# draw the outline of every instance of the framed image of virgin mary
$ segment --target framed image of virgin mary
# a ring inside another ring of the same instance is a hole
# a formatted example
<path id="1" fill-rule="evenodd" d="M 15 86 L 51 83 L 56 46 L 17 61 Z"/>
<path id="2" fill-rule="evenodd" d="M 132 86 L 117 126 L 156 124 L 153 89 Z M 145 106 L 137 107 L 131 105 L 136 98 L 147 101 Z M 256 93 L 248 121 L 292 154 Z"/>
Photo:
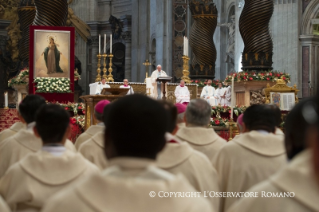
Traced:
<path id="1" fill-rule="evenodd" d="M 69 78 L 73 72 L 74 63 L 73 65 L 74 60 L 74 27 L 50 27 L 30 26 L 30 71 L 33 70 L 33 79 L 39 77 Z"/>

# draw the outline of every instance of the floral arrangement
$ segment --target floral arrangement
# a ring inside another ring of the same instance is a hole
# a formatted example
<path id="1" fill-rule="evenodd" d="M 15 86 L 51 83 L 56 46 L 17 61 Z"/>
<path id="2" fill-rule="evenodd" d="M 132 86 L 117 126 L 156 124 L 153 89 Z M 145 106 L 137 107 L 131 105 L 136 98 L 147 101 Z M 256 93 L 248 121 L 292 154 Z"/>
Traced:
<path id="1" fill-rule="evenodd" d="M 24 69 L 20 71 L 20 73 L 16 76 L 12 78 L 8 81 L 8 86 L 11 87 L 14 85 L 27 84 L 28 82 L 29 70 L 26 68 L 24 68 Z"/>
<path id="2" fill-rule="evenodd" d="M 76 115 L 78 116 L 73 116 L 70 121 L 71 121 L 71 124 L 77 124 L 81 126 L 83 129 L 85 125 L 85 115 Z"/>
<path id="3" fill-rule="evenodd" d="M 33 81 L 36 83 L 37 83 L 35 87 L 37 87 L 36 93 L 71 93 L 70 86 L 70 79 L 68 78 L 55 78 L 49 77 L 51 78 L 43 77 L 38 77 Z"/>
<path id="4" fill-rule="evenodd" d="M 233 73 L 227 76 L 224 82 L 229 83 L 231 83 L 233 74 L 234 76 L 234 80 L 235 82 L 246 81 L 268 81 L 275 82 L 276 80 L 281 78 L 287 82 L 285 83 L 289 83 L 290 81 L 290 76 L 289 74 L 277 71 L 265 71 L 261 72 L 251 71 L 242 71 L 244 72 Z"/>
<path id="5" fill-rule="evenodd" d="M 222 113 L 231 113 L 231 107 L 227 106 L 214 106 L 213 105 L 211 114 L 213 115 L 219 113 L 219 114 Z M 233 110 L 236 115 L 237 116 L 241 114 L 245 111 L 247 107 L 245 106 L 238 106 L 236 105 Z"/>
<path id="6" fill-rule="evenodd" d="M 210 125 L 213 126 L 222 126 L 226 127 L 227 125 L 228 120 L 225 118 L 226 119 L 218 118 L 214 118 L 216 119 L 211 119 Z"/>
<path id="7" fill-rule="evenodd" d="M 207 84 L 208 79 L 204 79 L 206 80 L 191 80 L 191 83 L 199 85 L 197 86 L 199 87 L 205 87 Z M 216 87 L 218 87 L 218 83 L 222 82 L 223 83 L 222 81 L 218 80 L 212 80 L 212 87 L 218 88 Z M 223 86 L 224 87 L 225 87 L 224 83 Z"/>
<path id="8" fill-rule="evenodd" d="M 66 110 L 68 111 L 72 111 L 74 114 L 74 116 L 78 115 L 79 111 L 82 111 L 83 114 L 85 114 L 85 104 L 83 103 L 74 103 L 70 102 L 66 103 L 52 102 L 50 103 L 55 104 L 57 104 L 61 106 Z"/>

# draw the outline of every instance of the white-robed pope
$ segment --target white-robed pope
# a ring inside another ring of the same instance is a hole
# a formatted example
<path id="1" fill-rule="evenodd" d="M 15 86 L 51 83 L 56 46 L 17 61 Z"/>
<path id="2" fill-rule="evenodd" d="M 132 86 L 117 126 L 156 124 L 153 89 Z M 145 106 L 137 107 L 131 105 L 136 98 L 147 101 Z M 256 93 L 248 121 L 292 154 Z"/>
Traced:
<path id="1" fill-rule="evenodd" d="M 163 71 L 161 65 L 157 65 L 157 70 L 155 70 L 152 72 L 151 79 L 153 87 L 154 87 L 153 92 L 153 97 L 159 99 L 163 98 L 162 97 L 162 84 L 159 82 L 157 82 L 157 78 L 160 77 L 166 77 L 167 75 L 165 71 Z"/>
<path id="2" fill-rule="evenodd" d="M 110 85 L 106 84 L 106 80 L 103 78 L 101 81 L 101 83 L 97 84 L 96 89 L 96 94 L 101 94 L 101 92 L 103 89 L 104 88 L 110 88 Z"/>

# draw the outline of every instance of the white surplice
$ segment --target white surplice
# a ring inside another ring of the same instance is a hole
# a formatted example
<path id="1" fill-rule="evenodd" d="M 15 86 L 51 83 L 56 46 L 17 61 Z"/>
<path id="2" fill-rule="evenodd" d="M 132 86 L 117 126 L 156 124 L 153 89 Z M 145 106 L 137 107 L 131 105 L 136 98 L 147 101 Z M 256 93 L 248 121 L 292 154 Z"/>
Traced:
<path id="1" fill-rule="evenodd" d="M 76 139 L 75 146 L 75 147 L 78 151 L 80 147 L 82 143 L 83 143 L 91 138 L 96 134 L 100 132 L 104 132 L 105 128 L 105 125 L 103 124 L 96 124 L 98 125 L 93 125 L 91 126 Z"/>
<path id="2" fill-rule="evenodd" d="M 101 84 L 97 84 L 96 89 L 96 94 L 101 94 L 101 92 L 103 89 L 104 88 L 110 88 L 110 85 L 106 84 L 103 85 L 102 82 Z"/>
<path id="3" fill-rule="evenodd" d="M 231 101 L 232 95 L 231 91 L 232 93 L 231 88 L 231 86 L 228 86 L 226 89 L 226 106 L 231 106 Z"/>
<path id="4" fill-rule="evenodd" d="M 182 195 L 186 192 L 197 192 L 182 175 L 175 175 L 160 169 L 155 166 L 155 161 L 141 158 L 119 157 L 109 161 L 108 168 L 103 171 L 102 174 L 93 174 L 85 179 L 76 186 L 68 188 L 56 195 L 47 202 L 42 212 L 50 212 L 54 211 L 65 212 L 73 211 L 80 212 L 111 211 L 150 212 L 175 211 L 191 212 L 196 211 L 206 212 L 214 211 L 211 207 L 207 198 L 203 198 L 203 196 L 190 198 L 184 197 L 179 197 L 161 198 L 164 192 L 181 192 Z"/>
<path id="5" fill-rule="evenodd" d="M 206 85 L 208 86 L 203 87 L 201 94 L 201 96 L 200 97 L 205 99 L 211 106 L 213 106 L 217 105 L 216 92 L 214 87 L 210 86 Z"/>
<path id="6" fill-rule="evenodd" d="M 175 90 L 176 103 L 179 103 L 190 102 L 190 93 L 187 86 L 180 87 L 182 86 L 178 85 Z"/>
<path id="7" fill-rule="evenodd" d="M 227 105 L 226 98 L 226 91 L 228 91 L 224 88 L 218 88 L 214 91 L 216 92 L 217 101 L 217 105 L 219 105 L 223 106 Z M 224 98 L 221 97 L 224 96 Z"/>
<path id="8" fill-rule="evenodd" d="M 312 165 L 311 150 L 304 150 L 304 151 L 295 156 L 288 166 L 286 166 L 266 180 L 249 189 L 247 192 L 254 192 L 258 193 L 258 197 L 254 198 L 242 198 L 237 202 L 232 205 L 228 212 L 256 211 L 261 212 L 281 212 L 285 211 L 294 212 L 312 212 L 319 211 L 319 206 L 318 202 L 319 198 L 319 188 L 315 178 Z M 293 197 L 270 197 L 266 195 L 286 195 L 284 194 L 296 195 Z"/>
<path id="9" fill-rule="evenodd" d="M 154 70 L 152 73 L 151 78 L 152 84 L 154 88 L 153 90 L 153 94 L 152 96 L 157 99 L 158 95 L 159 88 L 157 87 L 157 83 L 159 83 L 155 80 L 159 77 L 167 77 L 167 76 L 166 72 L 162 70 L 159 72 L 158 70 Z M 161 83 L 161 98 L 163 95 L 163 86 Z"/>
<path id="10" fill-rule="evenodd" d="M 126 87 L 123 85 L 121 85 L 120 88 L 129 88 L 129 90 L 127 94 L 127 95 L 134 94 L 134 92 L 133 88 L 129 85 Z"/>
<path id="11" fill-rule="evenodd" d="M 251 131 L 236 136 L 233 140 L 229 142 L 218 151 L 213 160 L 213 164 L 217 171 L 222 192 L 244 192 L 253 186 L 265 180 L 285 166 L 287 162 L 284 144 L 284 140 L 280 137 L 271 133 L 265 134 L 259 131 Z M 231 205 L 239 199 L 239 197 L 225 197 L 221 198 L 220 211 L 227 211 Z"/>
<path id="12" fill-rule="evenodd" d="M 12 211 L 26 211 L 35 212 L 40 211 L 44 203 L 54 194 L 64 189 L 81 181 L 92 174 L 99 174 L 100 172 L 98 168 L 87 160 L 80 154 L 71 151 L 62 146 L 44 146 L 41 150 L 33 154 L 29 154 L 24 158 L 10 167 L 4 176 L 0 179 L 0 194 L 8 204 Z"/>
<path id="13" fill-rule="evenodd" d="M 15 123 L 8 129 L 6 129 L 0 132 L 0 143 L 6 139 L 16 134 L 19 130 L 26 129 L 26 124 L 24 124 L 21 122 L 17 122 Z"/>

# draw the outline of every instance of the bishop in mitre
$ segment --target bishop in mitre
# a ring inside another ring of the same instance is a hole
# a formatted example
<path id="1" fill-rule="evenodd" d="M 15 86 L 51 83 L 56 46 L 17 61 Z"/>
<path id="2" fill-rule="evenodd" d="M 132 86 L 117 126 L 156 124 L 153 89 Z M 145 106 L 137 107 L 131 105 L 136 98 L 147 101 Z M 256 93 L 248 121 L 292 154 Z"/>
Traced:
<path id="1" fill-rule="evenodd" d="M 190 93 L 187 86 L 185 86 L 185 82 L 186 81 L 182 80 L 180 81 L 180 85 L 177 86 L 175 90 L 176 103 L 186 104 L 187 105 L 189 103 L 190 99 Z"/>
<path id="2" fill-rule="evenodd" d="M 162 97 L 162 92 L 163 90 L 161 82 L 157 82 L 157 78 L 160 77 L 167 77 L 167 75 L 165 71 L 163 71 L 161 65 L 158 65 L 156 70 L 153 71 L 151 77 L 151 81 L 154 88 L 153 91 L 153 97 L 159 99 L 163 98 Z"/>
<path id="3" fill-rule="evenodd" d="M 216 93 L 215 88 L 211 86 L 212 84 L 212 80 L 208 80 L 207 84 L 203 89 L 201 93 L 201 98 L 205 99 L 211 106 L 213 106 L 217 105 L 217 97 Z"/>

